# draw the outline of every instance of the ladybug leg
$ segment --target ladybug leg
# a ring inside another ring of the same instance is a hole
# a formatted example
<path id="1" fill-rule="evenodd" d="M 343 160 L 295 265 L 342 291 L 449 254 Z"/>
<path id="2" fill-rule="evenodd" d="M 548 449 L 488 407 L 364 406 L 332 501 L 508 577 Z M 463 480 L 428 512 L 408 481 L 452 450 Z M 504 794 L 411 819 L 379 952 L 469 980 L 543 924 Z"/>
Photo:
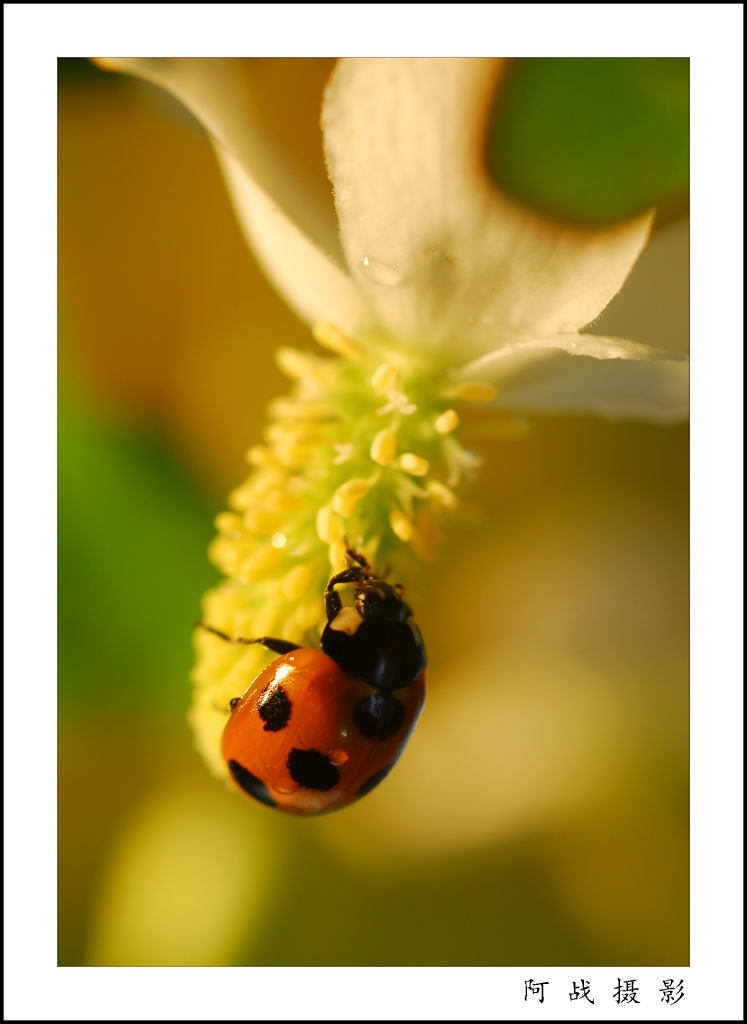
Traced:
<path id="1" fill-rule="evenodd" d="M 240 701 L 242 697 L 235 697 L 229 701 L 227 706 L 223 705 L 213 702 L 212 706 L 214 710 L 218 711 L 222 713 L 227 711 L 232 711 L 235 707 Z"/>
<path id="2" fill-rule="evenodd" d="M 331 578 L 327 586 L 326 590 L 330 590 L 337 584 L 361 582 L 361 568 L 353 567 L 345 570 L 337 574 Z"/>
<path id="3" fill-rule="evenodd" d="M 325 603 L 325 611 L 329 622 L 333 621 L 341 609 L 342 603 L 340 596 L 335 590 L 328 587 L 325 591 L 324 599 Z"/>
<path id="4" fill-rule="evenodd" d="M 299 649 L 300 646 L 284 640 L 270 637 L 264 637 L 253 639 L 238 637 L 233 638 L 215 628 L 198 621 L 198 626 L 218 636 L 228 642 L 233 643 L 250 645 L 258 643 L 270 650 L 281 655 L 287 654 L 294 650 Z"/>
<path id="5" fill-rule="evenodd" d="M 325 609 L 328 621 L 332 621 L 337 615 L 342 607 L 342 602 L 340 597 L 334 588 L 336 584 L 351 583 L 360 583 L 361 570 L 357 568 L 348 568 L 348 569 L 333 576 L 326 587 L 324 595 Z"/>
<path id="6" fill-rule="evenodd" d="M 358 563 L 361 568 L 371 573 L 371 568 L 365 556 L 357 552 L 352 547 L 346 547 L 346 555 L 353 561 Z"/>

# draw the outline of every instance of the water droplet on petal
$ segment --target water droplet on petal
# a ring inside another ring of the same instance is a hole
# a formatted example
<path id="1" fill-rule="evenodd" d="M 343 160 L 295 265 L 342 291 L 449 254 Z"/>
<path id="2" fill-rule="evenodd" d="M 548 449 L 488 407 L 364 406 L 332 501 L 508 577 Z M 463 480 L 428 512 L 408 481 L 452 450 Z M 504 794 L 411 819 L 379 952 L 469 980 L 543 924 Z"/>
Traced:
<path id="1" fill-rule="evenodd" d="M 367 256 L 363 256 L 359 261 L 362 272 L 374 283 L 379 285 L 392 286 L 399 284 L 402 279 L 402 272 L 395 266 Z"/>

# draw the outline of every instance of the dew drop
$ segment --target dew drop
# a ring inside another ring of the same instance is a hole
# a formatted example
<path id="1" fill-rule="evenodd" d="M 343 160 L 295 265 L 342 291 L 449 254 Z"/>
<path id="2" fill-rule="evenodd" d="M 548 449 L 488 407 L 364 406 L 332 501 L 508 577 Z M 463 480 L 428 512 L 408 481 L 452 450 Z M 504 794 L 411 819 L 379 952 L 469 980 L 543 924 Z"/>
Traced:
<path id="1" fill-rule="evenodd" d="M 397 267 L 379 260 L 364 255 L 359 261 L 362 272 L 373 282 L 380 285 L 393 286 L 400 283 L 402 279 L 402 275 L 400 271 Z"/>

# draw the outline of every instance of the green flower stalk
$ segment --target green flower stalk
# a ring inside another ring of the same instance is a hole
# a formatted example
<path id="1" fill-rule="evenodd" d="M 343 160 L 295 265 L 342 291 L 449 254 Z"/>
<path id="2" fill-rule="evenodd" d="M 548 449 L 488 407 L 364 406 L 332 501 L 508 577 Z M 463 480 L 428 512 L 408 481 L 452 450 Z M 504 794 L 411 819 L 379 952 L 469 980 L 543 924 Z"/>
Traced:
<path id="1" fill-rule="evenodd" d="M 346 542 L 358 548 L 379 571 L 409 586 L 417 561 L 434 554 L 442 522 L 457 506 L 460 480 L 476 468 L 476 458 L 458 442 L 460 401 L 486 402 L 499 423 L 536 412 L 578 412 L 672 422 L 687 416 L 688 364 L 682 356 L 629 341 L 581 334 L 622 286 L 649 237 L 653 213 L 604 228 L 577 228 L 544 220 L 495 188 L 483 168 L 485 127 L 506 64 L 499 58 L 340 59 L 325 90 L 321 116 L 328 173 L 333 187 L 337 221 L 329 216 L 329 195 L 319 198 L 269 138 L 251 95 L 245 58 L 118 58 L 99 61 L 104 66 L 140 75 L 170 90 L 201 120 L 211 137 L 244 233 L 271 281 L 333 357 L 281 348 L 278 363 L 294 383 L 291 395 L 272 402 L 264 444 L 249 448 L 250 476 L 229 498 L 230 510 L 219 515 L 211 557 L 228 579 L 204 598 L 204 622 L 230 636 L 278 636 L 298 644 L 314 644 L 324 623 L 322 593 L 330 576 L 343 568 Z M 196 631 L 198 659 L 190 720 L 200 752 L 216 775 L 227 775 L 219 749 L 231 699 L 243 693 L 269 655 L 259 647 L 229 644 L 206 631 Z"/>

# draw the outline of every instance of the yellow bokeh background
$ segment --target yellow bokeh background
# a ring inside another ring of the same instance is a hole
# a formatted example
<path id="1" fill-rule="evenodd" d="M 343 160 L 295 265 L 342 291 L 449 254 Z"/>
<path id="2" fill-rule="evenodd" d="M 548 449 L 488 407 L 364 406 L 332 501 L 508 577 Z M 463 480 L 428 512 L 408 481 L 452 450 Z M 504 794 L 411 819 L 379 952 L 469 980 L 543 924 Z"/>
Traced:
<path id="1" fill-rule="evenodd" d="M 485 462 L 436 563 L 427 569 L 417 613 L 429 652 L 429 694 L 424 712 L 402 761 L 385 785 L 350 809 L 320 819 L 288 820 L 225 790 L 194 753 L 187 725 L 191 630 L 203 591 L 218 577 L 205 558 L 214 516 L 246 473 L 245 450 L 261 438 L 266 404 L 288 387 L 272 360 L 277 345 L 314 346 L 309 334 L 266 283 L 240 235 L 209 144 L 197 124 L 161 91 L 69 58 L 59 63 L 60 445 L 59 965 L 685 965 L 688 960 L 688 435 L 686 426 L 667 428 L 586 418 L 537 417 L 525 438 L 494 437 L 484 414 L 467 418 L 463 436 Z M 674 350 L 687 347 L 687 224 L 678 221 L 656 234 L 629 282 L 595 329 Z M 331 61 L 265 59 L 253 68 L 265 117 L 286 149 L 324 183 L 316 110 Z"/>

